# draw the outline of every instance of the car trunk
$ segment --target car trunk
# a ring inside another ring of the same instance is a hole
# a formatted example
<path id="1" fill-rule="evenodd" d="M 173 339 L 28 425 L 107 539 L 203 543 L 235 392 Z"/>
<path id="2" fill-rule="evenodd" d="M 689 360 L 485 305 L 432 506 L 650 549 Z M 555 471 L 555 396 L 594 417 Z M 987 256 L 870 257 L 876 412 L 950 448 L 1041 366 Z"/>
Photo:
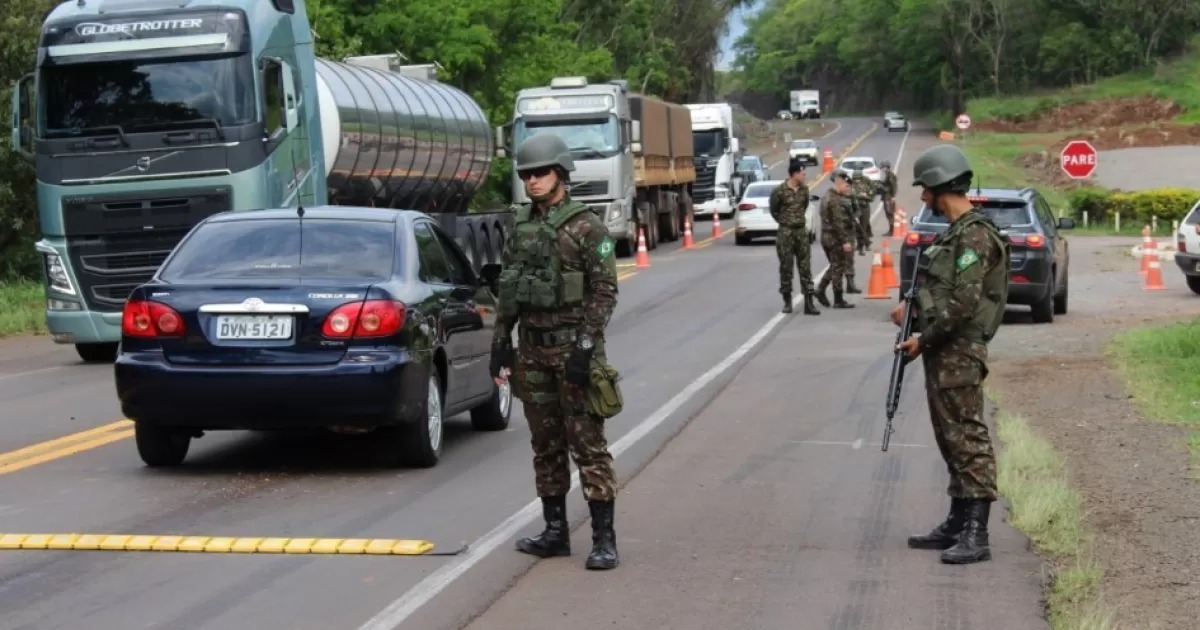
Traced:
<path id="1" fill-rule="evenodd" d="M 329 314 L 344 303 L 364 301 L 372 284 L 331 284 L 327 281 L 307 281 L 293 278 L 285 282 L 276 281 L 256 283 L 241 282 L 226 284 L 189 284 L 172 286 L 168 296 L 155 295 L 151 299 L 171 306 L 183 316 L 188 331 L 182 339 L 163 339 L 162 346 L 165 357 L 172 363 L 186 365 L 315 365 L 336 363 L 346 354 L 347 344 L 344 340 L 331 340 L 322 335 L 322 326 Z"/>

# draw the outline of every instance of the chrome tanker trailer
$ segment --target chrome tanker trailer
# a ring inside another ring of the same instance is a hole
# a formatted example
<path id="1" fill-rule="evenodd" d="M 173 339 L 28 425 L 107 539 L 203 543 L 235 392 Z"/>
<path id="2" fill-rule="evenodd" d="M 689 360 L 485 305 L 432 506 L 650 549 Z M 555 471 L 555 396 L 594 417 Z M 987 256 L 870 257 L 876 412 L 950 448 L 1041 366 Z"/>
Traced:
<path id="1" fill-rule="evenodd" d="M 38 47 L 36 71 L 18 81 L 13 100 L 13 145 L 35 163 L 42 237 L 36 245 L 44 260 L 48 328 L 57 343 L 73 343 L 84 360 L 107 360 L 115 354 L 123 305 L 132 288 L 149 278 L 187 231 L 206 216 L 223 211 L 329 204 L 418 209 L 432 214 L 460 242 L 476 268 L 499 259 L 503 235 L 513 219 L 509 212 L 468 214 L 469 204 L 488 176 L 494 143 L 485 113 L 466 93 L 434 80 L 407 75 L 380 56 L 333 61 L 316 58 L 304 3 L 290 0 L 71 0 L 56 7 L 45 18 Z"/>

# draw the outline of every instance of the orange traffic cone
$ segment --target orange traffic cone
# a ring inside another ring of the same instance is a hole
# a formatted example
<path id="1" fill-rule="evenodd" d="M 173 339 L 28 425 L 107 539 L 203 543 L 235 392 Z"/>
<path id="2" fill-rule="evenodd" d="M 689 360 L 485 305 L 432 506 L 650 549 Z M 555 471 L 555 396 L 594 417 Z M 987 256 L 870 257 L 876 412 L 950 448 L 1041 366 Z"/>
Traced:
<path id="1" fill-rule="evenodd" d="M 833 154 L 831 149 L 826 148 L 823 152 L 823 160 L 822 173 L 830 173 L 834 168 L 834 161 Z"/>
<path id="2" fill-rule="evenodd" d="M 887 289 L 899 288 L 900 284 L 890 251 L 889 239 L 884 238 L 882 245 L 882 267 L 884 275 L 885 285 Z"/>
<path id="3" fill-rule="evenodd" d="M 1139 272 L 1143 276 L 1147 275 L 1150 261 L 1158 258 L 1157 247 L 1157 242 L 1150 236 L 1149 226 L 1143 229 L 1143 237 L 1142 250 L 1143 250 Z"/>
<path id="4" fill-rule="evenodd" d="M 882 266 L 882 256 L 877 250 L 873 255 L 873 260 L 866 294 L 865 299 L 889 299 L 884 273 Z"/>
<path id="5" fill-rule="evenodd" d="M 685 217 L 685 223 L 683 245 L 683 249 L 690 249 L 694 247 L 694 241 L 691 227 L 692 225 L 690 217 Z"/>
<path id="6" fill-rule="evenodd" d="M 635 268 L 647 268 L 651 267 L 645 239 L 644 229 L 639 226 L 638 237 L 638 246 L 636 256 Z"/>
<path id="7" fill-rule="evenodd" d="M 1144 290 L 1165 290 L 1166 288 L 1163 282 L 1159 258 L 1155 257 L 1149 261 Z"/>
<path id="8" fill-rule="evenodd" d="M 897 205 L 895 214 L 893 234 L 899 239 L 903 240 L 907 235 L 908 231 L 907 224 L 908 226 L 907 217 L 902 206 Z"/>
<path id="9" fill-rule="evenodd" d="M 715 208 L 713 209 L 712 226 L 713 224 L 712 233 L 712 239 L 716 239 L 721 238 L 722 235 L 718 210 Z"/>

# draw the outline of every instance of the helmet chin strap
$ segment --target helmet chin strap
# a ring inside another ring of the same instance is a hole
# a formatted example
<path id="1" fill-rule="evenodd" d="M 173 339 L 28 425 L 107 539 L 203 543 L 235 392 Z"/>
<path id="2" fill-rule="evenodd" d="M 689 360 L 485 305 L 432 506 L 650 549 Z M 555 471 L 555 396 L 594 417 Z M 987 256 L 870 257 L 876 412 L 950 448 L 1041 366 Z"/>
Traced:
<path id="1" fill-rule="evenodd" d="M 564 179 L 560 173 L 556 172 L 556 183 L 554 187 L 549 190 L 545 195 L 535 195 L 530 192 L 527 187 L 526 191 L 531 200 L 540 204 L 555 198 L 564 186 Z"/>

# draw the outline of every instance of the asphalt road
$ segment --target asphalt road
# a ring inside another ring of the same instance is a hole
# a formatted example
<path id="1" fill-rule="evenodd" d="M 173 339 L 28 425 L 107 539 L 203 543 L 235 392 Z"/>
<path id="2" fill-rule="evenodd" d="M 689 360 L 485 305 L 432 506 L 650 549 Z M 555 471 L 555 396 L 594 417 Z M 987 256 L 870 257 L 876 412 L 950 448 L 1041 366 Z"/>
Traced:
<path id="1" fill-rule="evenodd" d="M 55 347 L 43 338 L 0 342 L 0 402 L 5 410 L 0 439 L 0 532 L 425 539 L 448 551 L 467 541 L 471 551 L 456 557 L 254 555 L 174 552 L 0 551 L 0 628 L 172 628 L 356 628 L 373 619 L 368 627 L 457 628 L 497 598 L 532 561 L 511 551 L 510 534 L 537 530 L 528 507 L 534 498 L 527 432 L 517 404 L 510 431 L 475 435 L 464 417 L 447 428 L 445 456 L 437 468 L 417 471 L 378 470 L 363 462 L 363 438 L 216 433 L 195 441 L 184 468 L 152 471 L 141 464 L 115 401 L 110 366 L 80 365 L 71 348 Z M 733 245 L 732 221 L 722 221 L 725 238 L 708 242 L 710 224 L 697 222 L 695 252 L 668 243 L 651 253 L 651 269 L 636 270 L 624 259 L 618 309 L 609 328 L 608 353 L 624 377 L 625 411 L 610 423 L 609 433 L 623 478 L 640 469 L 685 422 L 705 406 L 756 351 L 748 341 L 780 312 L 772 241 L 744 247 Z M 861 140 L 852 152 L 896 161 L 907 134 L 880 131 L 876 120 L 846 120 L 824 141 L 839 153 Z M 865 350 L 837 358 L 855 331 L 841 327 L 839 318 L 865 323 L 883 312 L 878 307 L 808 318 L 798 314 L 788 326 L 823 331 L 812 352 L 839 362 L 865 360 Z M 848 397 L 859 386 L 853 371 L 811 369 L 776 384 L 813 401 Z M 814 474 L 835 476 L 848 461 L 829 454 Z M 746 399 L 744 417 L 779 412 L 761 399 Z M 870 257 L 857 257 L 859 284 L 867 285 Z M 572 516 L 577 521 L 585 509 L 572 494 Z M 819 249 L 813 256 L 814 274 L 826 266 Z M 872 353 L 871 374 L 887 367 Z M 783 177 L 783 166 L 776 164 L 772 176 Z M 845 483 L 870 482 L 860 474 Z"/>

